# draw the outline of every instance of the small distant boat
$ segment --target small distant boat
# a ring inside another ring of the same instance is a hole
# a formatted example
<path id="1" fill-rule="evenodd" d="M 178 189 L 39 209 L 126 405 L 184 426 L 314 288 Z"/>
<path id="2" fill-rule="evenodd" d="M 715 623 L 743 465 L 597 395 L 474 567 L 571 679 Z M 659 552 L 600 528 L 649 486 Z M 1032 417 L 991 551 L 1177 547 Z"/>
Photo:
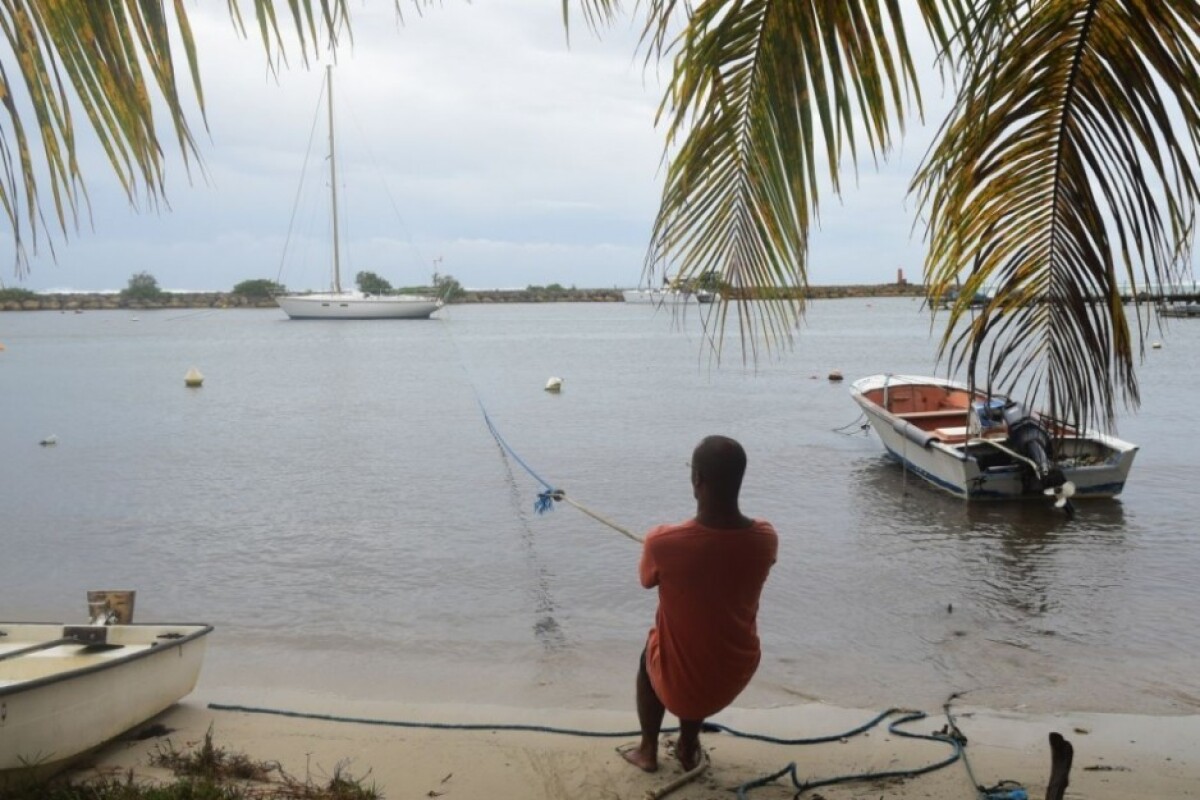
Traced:
<path id="1" fill-rule="evenodd" d="M 693 291 L 674 288 L 664 288 L 660 289 L 630 289 L 622 291 L 624 302 L 638 304 L 670 305 L 694 303 L 709 304 L 719 299 L 719 295 L 710 291 L 702 290 Z"/>
<path id="2" fill-rule="evenodd" d="M 853 383 L 850 390 L 891 457 L 934 486 L 967 500 L 1011 498 L 1052 498 L 1061 506 L 1071 497 L 1090 498 L 1112 497 L 1121 494 L 1139 447 L 1100 432 L 1069 428 L 1008 398 L 970 390 L 966 385 L 938 378 L 883 374 L 863 378 Z"/>
<path id="3" fill-rule="evenodd" d="M 993 294 L 993 290 L 989 289 L 977 291 L 971 296 L 969 306 L 972 308 L 981 308 L 987 305 L 991 301 Z M 958 300 L 963 291 L 958 287 L 953 287 L 947 293 L 942 301 L 942 307 L 947 309 L 954 305 Z"/>
<path id="4" fill-rule="evenodd" d="M 334 142 L 332 67 L 326 67 L 326 86 L 328 103 L 329 161 L 333 237 L 332 254 L 332 286 L 329 292 L 279 294 L 274 299 L 290 319 L 331 319 L 354 320 L 387 319 L 427 319 L 444 304 L 440 298 L 413 294 L 372 294 L 343 290 L 341 285 L 337 177 Z"/>
<path id="5" fill-rule="evenodd" d="M 1187 302 L 1178 302 L 1167 304 L 1163 304 L 1158 307 L 1158 312 L 1160 316 L 1167 317 L 1181 318 L 1200 317 L 1200 301 L 1189 301 Z"/>
<path id="6" fill-rule="evenodd" d="M 210 626 L 203 624 L 106 624 L 107 614 L 102 614 L 87 625 L 0 622 L 0 786 L 48 777 L 88 752 L 153 717 L 192 691 L 199 675 Z"/>

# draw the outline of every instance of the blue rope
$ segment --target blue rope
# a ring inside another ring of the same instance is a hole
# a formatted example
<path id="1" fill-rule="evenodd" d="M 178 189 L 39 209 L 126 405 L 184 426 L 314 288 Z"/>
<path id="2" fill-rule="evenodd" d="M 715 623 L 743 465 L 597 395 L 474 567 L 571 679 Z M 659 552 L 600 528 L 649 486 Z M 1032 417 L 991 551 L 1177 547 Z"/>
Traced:
<path id="1" fill-rule="evenodd" d="M 782 739 L 766 736 L 740 733 L 719 725 L 715 727 L 738 736 L 776 744 L 799 745 L 822 743 L 839 740 L 862 733 L 874 727 L 890 715 L 903 714 L 888 726 L 888 731 L 898 736 L 937 742 L 953 747 L 953 753 L 948 757 L 936 763 L 912 769 L 872 773 L 854 774 L 802 782 L 798 776 L 796 763 L 792 762 L 778 771 L 740 785 L 736 790 L 739 800 L 746 800 L 748 791 L 770 784 L 784 775 L 790 776 L 798 798 L 804 792 L 821 787 L 852 782 L 871 781 L 895 778 L 914 777 L 941 769 L 959 760 L 963 755 L 963 744 L 956 738 L 941 734 L 917 734 L 901 730 L 896 726 L 926 718 L 925 712 L 890 709 L 866 724 L 845 734 L 807 739 Z"/>
<path id="2" fill-rule="evenodd" d="M 456 723 L 421 722 L 350 717 L 278 709 L 209 703 L 208 708 L 215 710 L 268 715 L 336 722 L 416 729 L 479 731 L 505 731 L 546 733 L 597 738 L 628 738 L 640 736 L 640 730 L 607 732 L 524 724 Z M 663 733 L 676 733 L 679 728 L 663 728 Z"/>
<path id="3" fill-rule="evenodd" d="M 539 493 L 534 505 L 535 512 L 541 514 L 553 509 L 553 501 L 559 498 L 560 492 L 536 473 L 511 447 L 502 436 L 493 423 L 482 401 L 477 394 L 477 401 L 487 426 L 495 439 L 508 454 L 537 481 L 544 487 L 545 491 Z"/>
<path id="4" fill-rule="evenodd" d="M 446 331 L 458 357 L 459 365 L 465 375 L 479 406 L 488 429 L 501 447 L 527 472 L 546 489 L 537 496 L 534 505 L 534 511 L 539 514 L 552 510 L 554 501 L 562 499 L 562 493 L 538 475 L 505 441 L 492 421 L 483 402 L 481 394 L 471 378 L 461 351 L 444 317 L 439 317 L 442 323 L 442 328 Z"/>

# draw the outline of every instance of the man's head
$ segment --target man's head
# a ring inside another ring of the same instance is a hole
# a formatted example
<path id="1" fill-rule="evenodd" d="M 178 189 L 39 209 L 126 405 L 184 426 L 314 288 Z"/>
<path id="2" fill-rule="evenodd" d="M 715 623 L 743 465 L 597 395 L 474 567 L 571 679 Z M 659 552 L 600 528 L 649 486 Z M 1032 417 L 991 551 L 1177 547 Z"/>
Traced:
<path id="1" fill-rule="evenodd" d="M 747 462 L 745 451 L 737 441 L 726 436 L 714 435 L 704 438 L 696 447 L 692 456 L 692 481 L 695 497 L 700 500 L 703 493 L 714 502 L 736 504 Z"/>

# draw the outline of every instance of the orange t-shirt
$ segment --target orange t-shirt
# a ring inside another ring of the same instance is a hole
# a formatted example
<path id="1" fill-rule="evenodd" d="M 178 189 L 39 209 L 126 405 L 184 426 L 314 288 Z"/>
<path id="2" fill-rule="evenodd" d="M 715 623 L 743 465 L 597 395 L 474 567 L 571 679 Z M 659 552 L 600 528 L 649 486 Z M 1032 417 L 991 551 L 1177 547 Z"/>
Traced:
<path id="1" fill-rule="evenodd" d="M 778 537 L 770 523 L 759 519 L 745 529 L 714 529 L 690 520 L 681 524 L 657 526 L 646 535 L 639 570 L 641 584 L 647 588 L 658 587 L 659 603 L 654 627 L 649 632 L 646 654 L 647 670 L 653 687 L 666 708 L 683 720 L 701 720 L 727 707 L 748 684 L 759 663 L 761 653 L 756 621 L 761 591 L 777 553 Z"/>

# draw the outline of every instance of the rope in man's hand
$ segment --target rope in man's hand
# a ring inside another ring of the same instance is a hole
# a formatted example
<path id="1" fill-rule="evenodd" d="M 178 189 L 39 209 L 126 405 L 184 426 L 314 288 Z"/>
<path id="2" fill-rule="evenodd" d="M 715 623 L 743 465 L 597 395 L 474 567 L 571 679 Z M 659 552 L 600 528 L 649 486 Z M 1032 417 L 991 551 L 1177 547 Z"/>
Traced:
<path id="1" fill-rule="evenodd" d="M 553 508 L 553 502 L 559 501 L 567 503 L 589 516 L 639 544 L 643 543 L 643 538 L 596 512 L 588 508 L 568 497 L 563 489 L 547 489 L 547 490 L 539 494 L 535 507 L 538 513 L 543 513 Z"/>

